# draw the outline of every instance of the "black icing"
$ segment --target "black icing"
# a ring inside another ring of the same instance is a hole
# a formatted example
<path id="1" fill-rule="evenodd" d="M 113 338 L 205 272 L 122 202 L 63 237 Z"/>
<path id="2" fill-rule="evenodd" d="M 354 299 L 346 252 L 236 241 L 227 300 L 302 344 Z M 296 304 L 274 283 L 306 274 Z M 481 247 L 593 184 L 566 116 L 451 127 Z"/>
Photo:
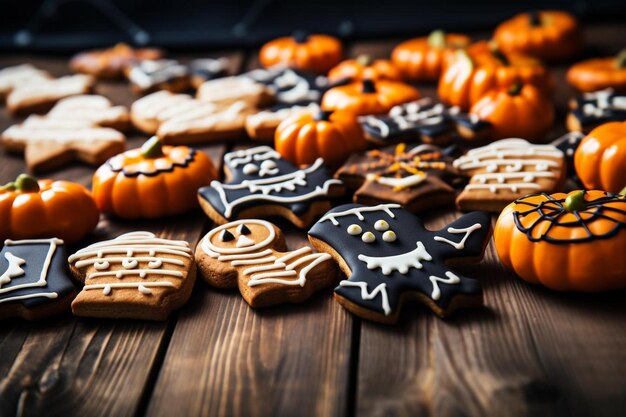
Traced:
<path id="1" fill-rule="evenodd" d="M 621 121 L 626 120 L 626 95 L 608 91 L 597 91 L 599 92 L 587 93 L 575 99 L 573 108 L 571 113 L 578 121 L 583 129 L 592 126 L 612 121 Z"/>
<path id="2" fill-rule="evenodd" d="M 239 226 L 238 231 L 241 235 L 247 235 L 251 233 L 250 229 L 245 225 L 243 225 L 243 224 Z"/>
<path id="3" fill-rule="evenodd" d="M 11 305 L 20 304 L 27 308 L 35 308 L 50 303 L 55 303 L 72 293 L 75 289 L 66 269 L 67 261 L 65 246 L 61 244 L 57 244 L 47 271 L 46 285 L 34 287 L 17 289 L 13 291 L 4 292 L 0 294 L 0 301 L 8 298 L 39 293 L 48 293 L 55 292 L 59 295 L 55 298 L 37 297 L 0 303 L 0 309 Z M 7 252 L 26 261 L 21 267 L 26 274 L 19 276 L 13 277 L 9 283 L 4 284 L 0 287 L 3 291 L 22 284 L 36 283 L 40 278 L 46 258 L 51 247 L 50 243 L 46 241 L 39 243 L 15 244 L 21 241 L 16 241 L 11 245 L 5 245 L 0 253 L 0 274 L 4 273 L 9 267 L 9 263 L 5 256 Z"/>
<path id="4" fill-rule="evenodd" d="M 223 242 L 228 242 L 234 240 L 234 235 L 227 230 L 223 230 L 220 236 L 220 240 Z"/>
<path id="5" fill-rule="evenodd" d="M 402 208 L 392 208 L 393 219 L 385 211 L 361 212 L 364 220 L 360 221 L 356 215 L 349 215 L 335 218 L 339 225 L 335 226 L 330 220 L 321 219 L 308 231 L 310 235 L 327 243 L 343 258 L 352 272 L 349 281 L 367 283 L 369 293 L 382 283 L 386 283 L 388 297 L 392 315 L 397 309 L 402 293 L 417 291 L 430 298 L 434 287 L 428 277 L 432 275 L 444 278 L 447 271 L 453 272 L 462 281 L 458 284 L 450 285 L 440 282 L 441 297 L 433 302 L 443 309 L 447 308 L 454 297 L 462 294 L 470 296 L 481 294 L 482 290 L 478 281 L 460 275 L 444 265 L 446 260 L 463 257 L 480 257 L 486 242 L 491 236 L 491 216 L 484 212 L 474 212 L 466 214 L 438 231 L 427 231 L 418 218 Z M 423 243 L 427 251 L 433 257 L 432 261 L 422 261 L 422 269 L 411 268 L 406 275 L 396 271 L 384 276 L 380 268 L 369 270 L 365 262 L 358 259 L 359 254 L 378 257 L 400 255 L 414 250 L 418 241 Z M 366 309 L 383 314 L 382 299 L 380 295 L 371 300 L 363 300 L 360 288 L 339 286 L 334 290 L 337 294 Z M 464 234 L 452 234 L 447 232 L 448 227 L 463 228 L 471 226 L 477 223 L 482 227 L 470 234 L 463 250 L 458 250 L 447 243 L 434 240 L 434 236 L 440 236 L 459 243 Z M 389 223 L 389 230 L 396 232 L 397 240 L 391 243 L 384 242 L 382 236 L 383 232 L 375 231 L 374 223 L 381 218 Z M 328 213 L 338 213 L 366 205 L 348 204 L 333 209 Z M 349 235 L 346 230 L 351 224 L 358 224 L 363 229 L 360 235 Z M 377 239 L 372 243 L 364 243 L 361 238 L 362 233 L 373 232 Z"/>
<path id="6" fill-rule="evenodd" d="M 170 167 L 166 168 L 160 168 L 150 172 L 137 171 L 129 172 L 125 170 L 125 167 L 117 167 L 113 166 L 112 162 L 116 157 L 111 158 L 105 163 L 108 165 L 112 172 L 121 172 L 127 177 L 136 177 L 140 175 L 151 176 L 156 176 L 162 173 L 172 172 L 177 167 L 186 168 L 194 160 L 196 152 L 195 149 L 190 149 L 189 154 L 184 161 L 180 162 L 172 162 Z"/>

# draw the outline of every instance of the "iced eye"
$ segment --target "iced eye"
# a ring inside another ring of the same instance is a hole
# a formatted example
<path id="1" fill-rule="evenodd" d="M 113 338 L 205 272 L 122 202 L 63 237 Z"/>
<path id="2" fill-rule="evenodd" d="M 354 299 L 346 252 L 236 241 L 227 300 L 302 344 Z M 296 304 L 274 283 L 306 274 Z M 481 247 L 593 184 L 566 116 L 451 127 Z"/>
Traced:
<path id="1" fill-rule="evenodd" d="M 255 164 L 249 163 L 243 167 L 242 172 L 246 175 L 252 175 L 256 174 L 259 170 L 259 169 Z"/>
<path id="2" fill-rule="evenodd" d="M 397 237 L 394 231 L 389 230 L 385 232 L 382 237 L 383 241 L 388 242 L 392 242 L 396 241 Z"/>
<path id="3" fill-rule="evenodd" d="M 387 221 L 383 220 L 380 220 L 376 221 L 374 226 L 375 230 L 380 231 L 385 231 L 389 229 L 389 225 Z"/>
<path id="4" fill-rule="evenodd" d="M 236 232 L 240 235 L 247 235 L 251 233 L 250 229 L 244 224 L 241 224 L 237 227 Z"/>
<path id="5" fill-rule="evenodd" d="M 276 162 L 272 160 L 266 160 L 261 163 L 260 168 L 259 175 L 261 176 L 270 175 L 274 175 L 278 173 L 279 171 L 277 167 Z"/>
<path id="6" fill-rule="evenodd" d="M 227 230 L 223 230 L 220 236 L 220 240 L 223 242 L 226 242 L 231 241 L 234 239 L 234 235 Z"/>
<path id="7" fill-rule="evenodd" d="M 376 239 L 375 235 L 371 232 L 367 231 L 369 232 L 365 232 L 362 236 L 362 241 L 366 243 L 371 243 L 375 241 Z"/>
<path id="8" fill-rule="evenodd" d="M 361 234 L 362 230 L 362 229 L 359 225 L 355 224 L 351 224 L 347 229 L 347 233 L 351 235 L 357 235 Z"/>

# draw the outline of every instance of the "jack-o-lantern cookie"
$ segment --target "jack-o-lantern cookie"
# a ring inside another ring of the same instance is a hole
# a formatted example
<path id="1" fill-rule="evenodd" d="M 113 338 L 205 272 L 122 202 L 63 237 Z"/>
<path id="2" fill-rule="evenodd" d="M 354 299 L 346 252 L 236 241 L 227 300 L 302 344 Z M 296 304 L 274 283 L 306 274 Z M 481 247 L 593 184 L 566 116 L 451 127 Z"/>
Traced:
<path id="1" fill-rule="evenodd" d="M 306 246 L 293 251 L 285 252 L 285 242 L 281 232 L 276 226 L 264 220 L 246 219 L 221 225 L 208 233 L 199 244 L 196 250 L 196 261 L 202 275 L 210 285 L 220 288 L 238 288 L 243 298 L 251 307 L 263 307 L 283 303 L 299 303 L 309 298 L 312 293 L 333 283 L 337 274 L 337 268 L 329 254 L 313 253 L 310 247 Z"/>
<path id="2" fill-rule="evenodd" d="M 445 266 L 449 262 L 464 260 L 480 260 L 491 235 L 491 216 L 484 212 L 475 212 L 467 214 L 438 231 L 430 231 L 424 228 L 420 220 L 397 204 L 383 204 L 376 206 L 349 204 L 332 209 L 309 230 L 309 240 L 318 251 L 329 253 L 338 263 L 347 278 L 341 281 L 335 291 L 335 298 L 347 309 L 360 317 L 384 323 L 395 323 L 398 319 L 403 304 L 409 300 L 417 300 L 424 304 L 441 317 L 446 316 L 458 308 L 480 306 L 482 302 L 482 290 L 479 282 L 456 273 Z"/>
<path id="3" fill-rule="evenodd" d="M 68 258 L 73 275 L 85 284 L 81 291 L 72 303 L 72 310 L 75 315 L 89 317 L 114 318 L 131 318 L 153 320 L 165 320 L 172 311 L 182 306 L 189 299 L 195 280 L 195 270 L 191 250 L 187 242 L 160 238 L 149 232 L 130 232 L 111 240 L 95 243 L 80 250 Z"/>
<path id="4" fill-rule="evenodd" d="M 330 198 L 341 196 L 344 191 L 342 182 L 329 176 L 322 158 L 317 159 L 315 163 L 305 168 L 298 168 L 284 159 L 273 148 L 261 146 L 245 150 L 235 151 L 225 154 L 224 163 L 226 182 L 212 181 L 210 186 L 203 187 L 198 190 L 198 199 L 206 214 L 216 223 L 224 224 L 230 221 L 245 218 L 263 218 L 271 216 L 284 217 L 298 227 L 304 228 L 311 224 L 315 218 L 330 209 Z"/>

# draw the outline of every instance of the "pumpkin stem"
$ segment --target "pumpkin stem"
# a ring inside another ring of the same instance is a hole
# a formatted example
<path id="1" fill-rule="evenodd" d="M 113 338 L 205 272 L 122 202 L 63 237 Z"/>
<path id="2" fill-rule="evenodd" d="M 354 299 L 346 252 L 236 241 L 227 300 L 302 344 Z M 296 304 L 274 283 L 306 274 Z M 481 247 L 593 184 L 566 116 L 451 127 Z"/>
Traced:
<path id="1" fill-rule="evenodd" d="M 511 96 L 516 96 L 520 94 L 523 87 L 523 84 L 520 82 L 518 81 L 514 83 L 508 91 L 508 94 Z"/>
<path id="2" fill-rule="evenodd" d="M 572 212 L 584 210 L 586 206 L 586 201 L 584 197 L 586 191 L 582 190 L 576 190 L 578 191 L 571 192 L 566 198 L 563 206 L 567 211 Z"/>
<path id="3" fill-rule="evenodd" d="M 376 93 L 376 88 L 374 82 L 370 79 L 364 79 L 362 83 L 362 92 L 365 93 Z"/>
<path id="4" fill-rule="evenodd" d="M 529 12 L 529 20 L 530 26 L 534 27 L 538 27 L 542 25 L 541 14 L 537 11 L 532 11 L 534 12 Z"/>
<path id="5" fill-rule="evenodd" d="M 427 42 L 429 46 L 436 48 L 445 48 L 446 44 L 446 40 L 445 31 L 441 30 L 433 30 L 429 35 L 427 39 Z"/>
<path id="6" fill-rule="evenodd" d="M 330 117 L 333 113 L 333 111 L 331 110 L 320 110 L 315 119 L 317 121 L 329 121 L 330 119 Z"/>
<path id="7" fill-rule="evenodd" d="M 10 183 L 5 186 L 8 189 L 26 192 L 39 192 L 40 188 L 38 182 L 36 178 L 27 174 L 20 174 L 16 179 L 14 183 Z"/>
<path id="8" fill-rule="evenodd" d="M 623 49 L 617 54 L 615 63 L 617 68 L 620 69 L 626 68 L 626 49 Z"/>
<path id="9" fill-rule="evenodd" d="M 359 56 L 358 56 L 356 60 L 358 64 L 362 66 L 367 67 L 371 66 L 373 61 L 371 56 L 367 54 L 363 54 Z"/>
<path id="10" fill-rule="evenodd" d="M 301 44 L 306 43 L 308 40 L 309 35 L 306 31 L 300 30 L 293 32 L 293 37 L 296 43 Z"/>
<path id="11" fill-rule="evenodd" d="M 141 153 L 144 158 L 152 159 L 157 158 L 164 156 L 162 149 L 162 144 L 160 140 L 157 136 L 153 136 L 144 143 L 141 148 Z"/>
<path id="12" fill-rule="evenodd" d="M 497 59 L 505 66 L 509 66 L 510 62 L 506 55 L 501 51 L 495 42 L 490 42 L 489 44 L 489 48 L 492 55 L 493 56 Z"/>

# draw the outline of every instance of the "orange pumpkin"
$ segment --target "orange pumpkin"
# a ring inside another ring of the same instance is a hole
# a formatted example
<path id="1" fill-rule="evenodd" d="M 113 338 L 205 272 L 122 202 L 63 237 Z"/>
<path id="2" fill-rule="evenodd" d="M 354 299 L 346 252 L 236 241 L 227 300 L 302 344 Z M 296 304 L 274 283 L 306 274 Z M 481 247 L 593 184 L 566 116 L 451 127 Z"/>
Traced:
<path id="1" fill-rule="evenodd" d="M 612 88 L 619 91 L 626 91 L 626 49 L 619 53 L 616 57 L 596 58 L 591 59 L 574 64 L 567 72 L 566 76 L 570 85 L 582 92 L 592 92 L 608 88 Z"/>
<path id="2" fill-rule="evenodd" d="M 536 59 L 517 54 L 504 54 L 488 42 L 480 42 L 471 46 L 467 51 L 463 50 L 457 51 L 454 61 L 444 71 L 439 81 L 438 92 L 440 99 L 447 104 L 459 106 L 462 110 L 466 111 L 489 91 L 497 87 L 509 87 L 518 81 L 534 85 L 543 90 L 551 90 L 553 86 L 553 80 L 549 71 Z"/>
<path id="3" fill-rule="evenodd" d="M 414 38 L 401 43 L 392 50 L 391 60 L 402 73 L 405 78 L 421 81 L 436 81 L 440 76 L 442 72 L 453 59 L 455 51 L 461 48 L 465 48 L 470 44 L 471 40 L 468 36 L 455 33 L 446 33 L 441 30 L 435 30 L 427 37 Z"/>
<path id="4" fill-rule="evenodd" d="M 577 175 L 587 189 L 600 189 L 612 192 L 619 192 L 626 183 L 626 122 L 610 122 L 599 126 L 591 131 L 581 142 L 574 155 L 574 163 Z"/>
<path id="5" fill-rule="evenodd" d="M 622 255 L 626 244 L 626 197 L 597 190 L 589 191 L 576 190 L 567 194 L 535 194 L 523 197 L 508 205 L 501 213 L 494 229 L 494 239 L 497 252 L 502 263 L 523 279 L 534 284 L 541 284 L 554 290 L 592 292 L 622 288 L 626 288 L 626 257 Z"/>
<path id="6" fill-rule="evenodd" d="M 494 139 L 517 137 L 528 139 L 541 139 L 548 133 L 554 121 L 555 116 L 553 104 L 549 98 L 534 85 L 517 83 L 513 87 L 497 88 L 489 92 L 475 104 L 471 107 L 470 114 L 476 115 L 479 119 L 491 123 L 492 127 L 491 133 Z"/>
<path id="7" fill-rule="evenodd" d="M 261 49 L 259 53 L 259 60 L 264 67 L 280 66 L 284 66 L 317 73 L 324 74 L 340 62 L 342 57 L 342 45 L 339 39 L 328 35 L 318 34 L 309 35 L 303 32 L 296 32 L 292 37 L 282 37 L 266 43 Z"/>
<path id="8" fill-rule="evenodd" d="M 391 80 L 400 80 L 401 76 L 399 70 L 389 60 L 379 59 L 373 61 L 369 55 L 361 55 L 356 59 L 343 61 L 338 65 L 330 70 L 328 77 L 330 83 L 337 83 L 345 80 L 358 81 L 365 79 L 380 80 L 384 79 Z"/>
<path id="9" fill-rule="evenodd" d="M 582 34 L 578 23 L 575 17 L 569 13 L 562 11 L 547 11 L 519 14 L 499 25 L 495 30 L 494 39 L 501 50 L 507 53 L 519 53 L 548 61 L 558 61 L 569 58 L 577 53 L 582 45 Z"/>
<path id="10" fill-rule="evenodd" d="M 275 135 L 275 148 L 283 157 L 296 165 L 310 165 L 318 158 L 323 158 L 326 165 L 333 167 L 339 166 L 354 152 L 360 151 L 365 149 L 366 142 L 362 130 L 353 115 L 337 112 L 322 111 L 315 117 L 310 114 L 299 115 L 284 121 L 279 125 Z"/>
<path id="11" fill-rule="evenodd" d="M 67 243 L 73 243 L 81 239 L 95 228 L 99 219 L 99 211 L 90 192 L 80 184 L 66 181 L 55 181 L 48 179 L 38 180 L 26 174 L 20 174 L 15 181 L 0 187 L 0 240 L 9 239 L 48 238 L 55 237 L 62 239 Z"/>
<path id="12" fill-rule="evenodd" d="M 382 80 L 378 81 L 366 80 L 332 88 L 325 93 L 322 99 L 322 108 L 330 110 L 346 111 L 358 115 L 381 114 L 387 113 L 393 106 L 407 102 L 419 99 L 420 95 L 419 91 L 415 88 L 401 82 Z"/>
<path id="13" fill-rule="evenodd" d="M 117 155 L 110 159 L 95 172 L 93 179 L 93 193 L 99 208 L 105 213 L 128 219 L 143 218 L 156 218 L 183 213 L 198 206 L 196 194 L 199 187 L 209 184 L 217 175 L 216 169 L 205 154 L 185 146 L 163 146 L 156 136 L 149 139 L 140 149 L 133 149 Z"/>

